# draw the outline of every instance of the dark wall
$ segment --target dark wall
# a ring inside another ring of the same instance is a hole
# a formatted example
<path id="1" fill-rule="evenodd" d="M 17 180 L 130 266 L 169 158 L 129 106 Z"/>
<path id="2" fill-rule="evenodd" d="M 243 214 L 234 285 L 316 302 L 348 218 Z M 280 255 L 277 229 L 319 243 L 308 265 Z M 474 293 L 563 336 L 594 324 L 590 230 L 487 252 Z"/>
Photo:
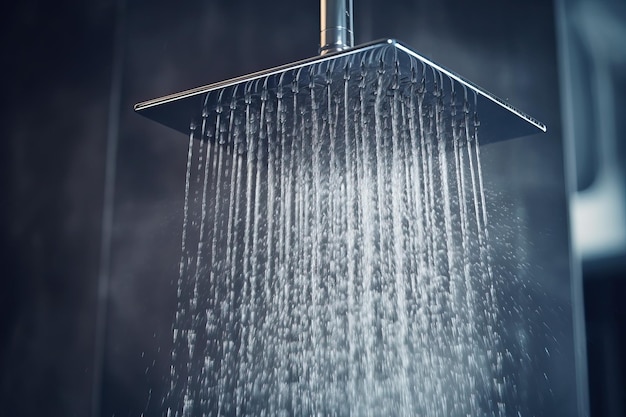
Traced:
<path id="1" fill-rule="evenodd" d="M 7 4 L 2 17 L 3 95 L 0 153 L 2 192 L 0 204 L 2 270 L 0 288 L 0 396 L 3 415 L 24 415 L 85 416 L 90 412 L 95 327 L 96 291 L 99 264 L 102 193 L 114 22 L 113 5 L 110 1 L 83 2 L 73 1 L 50 2 L 24 1 Z"/>
<path id="2" fill-rule="evenodd" d="M 8 5 L 1 30 L 6 69 L 0 147 L 3 193 L 0 202 L 2 274 L 0 288 L 0 402 L 5 415 L 89 416 L 94 399 L 102 415 L 156 415 L 167 366 L 168 329 L 175 307 L 167 295 L 173 291 L 179 253 L 186 145 L 185 137 L 132 113 L 133 103 L 305 58 L 317 54 L 319 3 L 282 0 L 266 3 L 251 0 L 170 2 L 139 0 L 116 4 L 113 0 L 64 2 L 23 1 Z M 490 0 L 467 3 L 452 1 L 408 1 L 388 2 L 364 0 L 355 3 L 355 24 L 357 43 L 385 37 L 397 37 L 434 60 L 546 122 L 550 129 L 548 140 L 513 141 L 493 162 L 494 170 L 519 172 L 517 184 L 528 189 L 538 184 L 553 186 L 558 192 L 543 196 L 560 214 L 565 208 L 554 16 L 551 2 L 536 1 L 513 4 Z M 102 232 L 108 132 L 117 144 L 111 241 Z M 116 30 L 122 30 L 117 52 L 123 71 L 119 83 L 113 82 Z M 112 98 L 120 130 L 111 125 L 109 109 L 112 92 L 121 91 L 119 108 Z M 99 282 L 108 284 L 106 304 L 98 303 L 99 272 L 110 270 Z M 601 304 L 607 291 L 598 289 L 587 297 L 588 306 Z M 102 246 L 112 249 L 110 263 L 100 265 Z M 567 221 L 564 213 L 552 228 L 562 234 Z M 105 337 L 100 355 L 95 343 L 100 330 Z M 516 156 L 531 147 L 538 149 L 521 160 Z M 594 331 L 604 316 L 593 316 Z M 99 329 L 98 312 L 107 312 Z"/>

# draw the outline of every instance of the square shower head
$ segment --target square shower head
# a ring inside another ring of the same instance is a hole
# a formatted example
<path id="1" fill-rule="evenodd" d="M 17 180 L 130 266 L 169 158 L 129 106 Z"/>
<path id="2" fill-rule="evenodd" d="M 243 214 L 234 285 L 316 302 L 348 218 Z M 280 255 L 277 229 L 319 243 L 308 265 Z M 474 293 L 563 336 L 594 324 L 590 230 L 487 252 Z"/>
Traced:
<path id="1" fill-rule="evenodd" d="M 399 91 L 401 97 L 420 95 L 424 109 L 432 113 L 436 111 L 438 101 L 446 111 L 446 118 L 459 118 L 470 113 L 475 125 L 480 124 L 480 141 L 484 144 L 546 131 L 546 126 L 468 81 L 415 52 L 400 42 L 392 39 L 386 39 L 365 44 L 346 50 L 316 57 L 155 99 L 135 104 L 135 111 L 147 117 L 188 135 L 191 125 L 198 124 L 208 112 L 228 106 L 232 109 L 245 102 L 250 103 L 288 94 L 296 94 L 302 90 L 310 91 L 316 87 L 347 84 L 345 80 L 353 80 L 344 92 L 357 98 L 365 84 L 369 85 L 370 102 L 379 91 L 390 96 Z"/>

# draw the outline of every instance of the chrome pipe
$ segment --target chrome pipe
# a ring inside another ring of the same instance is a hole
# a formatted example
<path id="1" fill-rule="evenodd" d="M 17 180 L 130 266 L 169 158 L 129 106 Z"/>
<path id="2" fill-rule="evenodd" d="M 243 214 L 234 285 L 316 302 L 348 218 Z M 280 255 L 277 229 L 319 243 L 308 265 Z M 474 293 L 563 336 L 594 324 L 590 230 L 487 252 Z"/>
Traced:
<path id="1" fill-rule="evenodd" d="M 353 0 L 320 0 L 320 55 L 345 50 L 354 46 L 353 22 Z"/>

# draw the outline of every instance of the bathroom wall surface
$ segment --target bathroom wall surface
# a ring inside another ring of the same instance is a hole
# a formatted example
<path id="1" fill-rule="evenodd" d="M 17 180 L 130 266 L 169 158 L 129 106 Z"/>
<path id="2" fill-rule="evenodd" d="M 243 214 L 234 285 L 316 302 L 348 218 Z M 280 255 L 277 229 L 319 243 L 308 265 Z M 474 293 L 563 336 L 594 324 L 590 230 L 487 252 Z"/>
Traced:
<path id="1" fill-rule="evenodd" d="M 181 239 L 187 142 L 185 136 L 133 113 L 134 103 L 306 58 L 318 54 L 318 2 L 260 2 L 251 0 L 170 2 L 97 0 L 88 3 L 64 0 L 52 3 L 33 0 L 6 5 L 0 39 L 6 57 L 5 98 L 0 118 L 0 180 L 4 191 L 0 203 L 0 401 L 3 415 L 36 416 L 163 416 L 162 399 L 167 389 Z M 520 218 L 525 226 L 516 230 L 518 247 L 534 264 L 525 269 L 528 278 L 544 277 L 544 291 L 558 295 L 554 301 L 568 307 L 570 267 L 554 8 L 551 2 L 537 1 L 512 4 L 489 0 L 471 2 L 423 0 L 389 2 L 361 0 L 354 3 L 356 43 L 393 37 L 546 123 L 548 133 L 485 147 L 486 187 L 497 190 L 491 212 L 495 222 L 506 222 L 508 217 Z M 614 315 L 620 285 L 610 292 L 601 280 L 594 280 L 585 302 L 597 313 L 589 318 L 596 347 L 603 346 L 621 322 L 613 320 L 606 331 L 606 315 Z M 569 402 L 576 382 L 562 380 L 550 404 L 564 403 L 566 411 L 578 408 Z M 113 156 L 115 168 L 108 178 L 115 188 L 111 199 L 105 200 L 106 172 Z M 103 207 L 113 208 L 110 228 L 102 233 Z M 593 374 L 619 393 L 618 379 Z M 106 159 L 111 140 L 115 140 L 118 149 Z M 609 293 L 613 296 L 610 308 L 600 310 Z M 109 261 L 102 265 L 103 247 L 110 249 Z M 116 61 L 121 67 L 121 78 L 114 80 Z M 116 121 L 112 127 L 111 102 Z"/>
<path id="2" fill-rule="evenodd" d="M 91 413 L 98 273 L 99 268 L 102 202 L 113 38 L 115 23 L 113 1 L 92 2 L 66 1 L 53 2 L 37 1 L 14 2 L 3 7 L 0 41 L 3 53 L 3 101 L 0 117 L 0 177 L 2 193 L 0 200 L 0 391 L 1 416 L 85 416 Z"/>

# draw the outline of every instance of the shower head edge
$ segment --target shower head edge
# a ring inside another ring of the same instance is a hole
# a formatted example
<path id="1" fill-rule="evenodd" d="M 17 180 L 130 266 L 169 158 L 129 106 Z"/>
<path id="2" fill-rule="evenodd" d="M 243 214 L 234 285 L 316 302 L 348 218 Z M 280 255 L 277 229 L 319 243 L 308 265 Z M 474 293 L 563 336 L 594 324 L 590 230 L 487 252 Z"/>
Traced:
<path id="1" fill-rule="evenodd" d="M 465 85 L 480 95 L 496 104 L 505 108 L 534 126 L 545 133 L 547 130 L 547 126 L 538 120 L 521 111 L 507 103 L 493 94 L 487 91 L 450 70 L 417 53 L 400 41 L 394 40 L 391 42 L 394 46 L 417 59 L 445 74 L 449 77 L 464 85 Z"/>
<path id="2" fill-rule="evenodd" d="M 136 112 L 140 112 L 148 108 L 178 100 L 187 98 L 234 85 L 246 81 L 250 81 L 282 72 L 288 70 L 297 69 L 313 63 L 319 63 L 333 59 L 339 56 L 346 56 L 361 52 L 386 44 L 396 45 L 397 41 L 393 39 L 381 39 L 340 51 L 332 52 L 317 56 L 267 69 L 218 82 L 201 86 L 180 92 L 141 102 L 135 104 L 134 109 Z"/>
<path id="3" fill-rule="evenodd" d="M 463 89 L 467 92 L 473 92 L 476 112 L 482 126 L 481 130 L 484 143 L 499 141 L 548 131 L 545 124 L 521 111 L 450 70 L 421 55 L 402 43 L 394 39 L 382 39 L 356 46 L 352 48 L 314 57 L 226 80 L 190 89 L 158 98 L 137 103 L 133 109 L 138 113 L 184 134 L 188 134 L 191 123 L 199 118 L 201 110 L 206 104 L 205 100 L 211 92 L 222 91 L 229 88 L 237 88 L 241 84 L 249 85 L 251 81 L 267 80 L 271 77 L 281 77 L 288 72 L 299 71 L 303 68 L 316 66 L 325 62 L 347 58 L 358 62 L 379 53 L 377 51 L 393 50 L 396 57 L 407 56 L 412 60 L 420 62 L 448 79 L 453 88 Z M 405 66 L 408 61 L 404 59 Z"/>

